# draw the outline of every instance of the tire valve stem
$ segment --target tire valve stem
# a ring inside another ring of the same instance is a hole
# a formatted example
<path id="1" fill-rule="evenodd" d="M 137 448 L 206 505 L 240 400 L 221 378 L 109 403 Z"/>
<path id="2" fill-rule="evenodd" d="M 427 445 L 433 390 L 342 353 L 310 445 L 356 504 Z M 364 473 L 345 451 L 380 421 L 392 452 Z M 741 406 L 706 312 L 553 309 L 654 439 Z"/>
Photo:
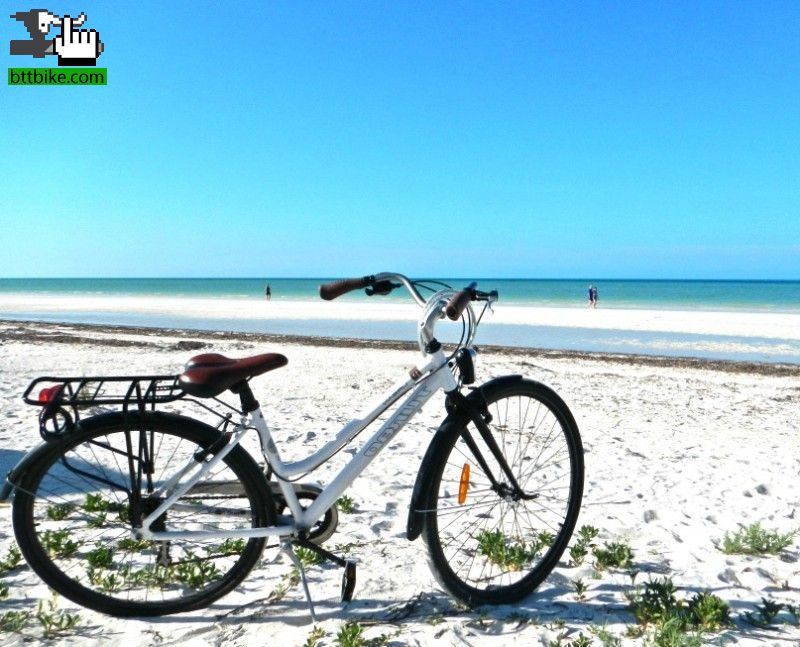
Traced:
<path id="1" fill-rule="evenodd" d="M 458 503 L 462 505 L 465 503 L 469 484 L 470 468 L 469 463 L 464 463 L 461 474 L 460 482 L 459 486 Z"/>

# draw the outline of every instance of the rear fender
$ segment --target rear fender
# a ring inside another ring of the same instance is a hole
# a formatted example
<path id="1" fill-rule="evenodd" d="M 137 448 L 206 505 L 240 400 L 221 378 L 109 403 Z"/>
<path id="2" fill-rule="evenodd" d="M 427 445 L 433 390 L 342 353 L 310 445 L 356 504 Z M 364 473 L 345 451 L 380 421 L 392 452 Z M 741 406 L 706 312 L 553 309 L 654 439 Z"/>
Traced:
<path id="1" fill-rule="evenodd" d="M 433 494 L 429 487 L 432 479 L 432 475 L 442 447 L 446 447 L 452 440 L 452 436 L 459 434 L 469 421 L 469 417 L 466 412 L 456 409 L 451 409 L 433 437 L 420 466 L 412 494 L 407 523 L 407 538 L 413 542 L 421 533 L 424 525 L 426 511 L 431 511 Z M 520 375 L 508 375 L 493 379 L 472 390 L 466 397 L 477 410 L 483 411 L 485 407 L 485 398 L 484 393 L 498 387 L 517 382 L 524 378 Z"/>

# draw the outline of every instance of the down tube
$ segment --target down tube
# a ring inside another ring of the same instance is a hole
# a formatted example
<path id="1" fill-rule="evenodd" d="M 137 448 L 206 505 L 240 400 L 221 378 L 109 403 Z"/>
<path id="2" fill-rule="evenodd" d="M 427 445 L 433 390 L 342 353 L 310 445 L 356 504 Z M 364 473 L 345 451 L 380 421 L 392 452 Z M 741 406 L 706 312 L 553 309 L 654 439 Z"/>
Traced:
<path id="1" fill-rule="evenodd" d="M 392 439 L 440 388 L 451 390 L 457 386 L 447 365 L 444 365 L 427 379 L 419 384 L 412 393 L 369 440 L 364 445 L 352 459 L 314 501 L 303 515 L 302 525 L 306 526 L 322 516 L 334 503 L 338 498 Z"/>

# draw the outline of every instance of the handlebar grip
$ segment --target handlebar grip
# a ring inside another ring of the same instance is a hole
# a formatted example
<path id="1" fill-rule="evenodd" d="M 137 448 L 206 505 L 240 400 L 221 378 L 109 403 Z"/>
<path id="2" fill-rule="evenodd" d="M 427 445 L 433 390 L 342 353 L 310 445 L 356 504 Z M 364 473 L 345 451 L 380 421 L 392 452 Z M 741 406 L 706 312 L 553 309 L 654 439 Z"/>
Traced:
<path id="1" fill-rule="evenodd" d="M 469 302 L 474 299 L 475 295 L 474 289 L 476 284 L 472 283 L 471 285 L 454 295 L 446 305 L 445 312 L 448 318 L 453 321 L 458 320 Z"/>
<path id="2" fill-rule="evenodd" d="M 339 280 L 326 284 L 320 285 L 319 290 L 320 297 L 324 300 L 332 300 L 348 292 L 372 285 L 375 281 L 374 276 L 365 276 L 361 278 L 345 279 Z"/>

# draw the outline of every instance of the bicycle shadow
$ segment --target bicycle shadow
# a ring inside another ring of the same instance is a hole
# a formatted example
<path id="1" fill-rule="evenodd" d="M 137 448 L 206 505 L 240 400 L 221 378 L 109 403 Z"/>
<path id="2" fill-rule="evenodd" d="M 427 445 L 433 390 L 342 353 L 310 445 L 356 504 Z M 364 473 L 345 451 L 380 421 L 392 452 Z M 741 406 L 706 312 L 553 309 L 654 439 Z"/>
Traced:
<path id="1" fill-rule="evenodd" d="M 4 481 L 7 474 L 22 458 L 27 452 L 21 450 L 5 449 L 0 448 L 0 478 Z"/>
<path id="2" fill-rule="evenodd" d="M 548 578 L 546 588 L 539 589 L 523 600 L 514 604 L 465 608 L 441 590 L 427 590 L 401 601 L 391 595 L 356 599 L 346 605 L 331 599 L 314 601 L 317 621 L 357 622 L 365 626 L 449 623 L 463 628 L 474 636 L 506 636 L 509 640 L 531 626 L 566 627 L 573 633 L 589 631 L 591 627 L 602 627 L 608 624 L 635 626 L 636 621 L 625 595 L 635 590 L 635 585 L 609 581 L 603 581 L 592 587 L 585 600 L 577 600 L 571 579 L 560 574 L 553 574 Z M 213 617 L 214 625 L 235 627 L 244 623 L 257 625 L 276 622 L 295 627 L 313 626 L 308 606 L 300 591 L 295 591 L 291 599 L 262 599 L 240 606 L 216 604 L 207 610 L 216 612 Z M 720 595 L 728 605 L 734 624 L 714 637 L 721 641 L 747 638 L 764 640 L 776 638 L 776 627 L 765 628 L 746 623 L 744 618 L 759 600 L 737 599 L 731 595 L 731 586 L 724 585 L 714 588 L 685 588 L 681 594 L 690 599 L 695 593 L 710 592 Z M 147 618 L 148 622 L 165 626 L 175 623 L 191 623 L 208 624 L 211 619 L 208 615 L 184 614 L 173 617 Z M 637 583 L 663 576 L 663 570 L 652 563 L 653 569 L 641 569 Z"/>

